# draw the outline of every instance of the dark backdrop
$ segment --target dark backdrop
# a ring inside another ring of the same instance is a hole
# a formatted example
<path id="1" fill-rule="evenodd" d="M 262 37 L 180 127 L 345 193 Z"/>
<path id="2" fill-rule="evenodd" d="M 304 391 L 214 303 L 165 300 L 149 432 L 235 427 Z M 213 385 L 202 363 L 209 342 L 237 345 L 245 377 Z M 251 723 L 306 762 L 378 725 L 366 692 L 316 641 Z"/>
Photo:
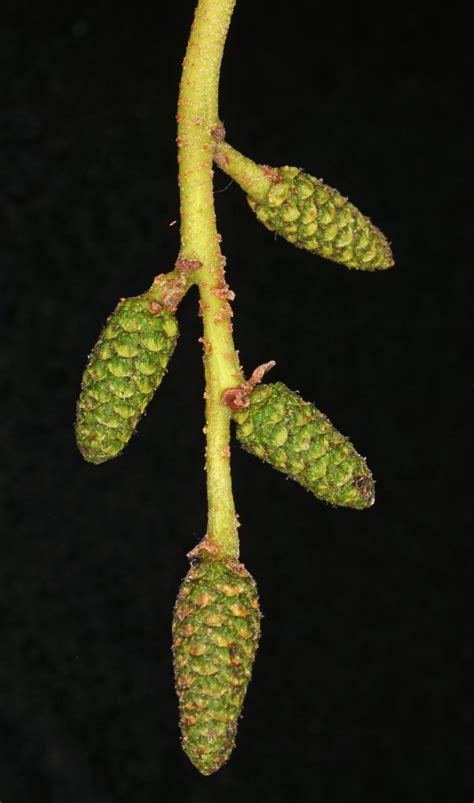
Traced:
<path id="1" fill-rule="evenodd" d="M 81 372 L 102 323 L 120 297 L 141 293 L 156 273 L 170 269 L 178 250 L 175 120 L 176 89 L 193 7 L 191 0 L 159 0 L 154 10 L 122 10 L 101 4 L 41 3 L 3 13 L 0 46 L 2 89 L 0 189 L 4 217 L 1 240 L 2 367 L 1 468 L 3 527 L 1 544 L 0 799 L 3 803 L 93 803 L 171 801 L 471 801 L 472 700 L 467 683 L 473 668 L 468 606 L 472 567 L 468 427 L 472 381 L 466 369 L 472 259 L 467 164 L 473 140 L 467 126 L 469 45 L 462 32 L 473 24 L 469 11 L 428 12 L 391 6 L 372 11 L 358 5 L 241 1 L 234 18 L 222 75 L 222 113 L 230 141 L 262 163 L 301 165 L 350 197 L 391 238 L 397 265 L 380 274 L 353 273 L 276 240 L 254 220 L 238 188 L 217 172 L 217 210 L 235 303 L 235 337 L 246 370 L 270 358 L 278 361 L 271 380 L 283 381 L 322 408 L 367 457 L 378 481 L 376 506 L 365 512 L 331 509 L 235 446 L 233 453 L 235 494 L 241 518 L 242 559 L 257 580 L 264 614 L 263 637 L 231 763 L 214 777 L 201 779 L 180 750 L 170 650 L 170 615 L 189 551 L 205 531 L 202 376 L 195 292 L 191 292 L 178 312 L 182 334 L 169 374 L 124 456 L 98 468 L 82 462 L 74 444 L 73 419 Z"/>

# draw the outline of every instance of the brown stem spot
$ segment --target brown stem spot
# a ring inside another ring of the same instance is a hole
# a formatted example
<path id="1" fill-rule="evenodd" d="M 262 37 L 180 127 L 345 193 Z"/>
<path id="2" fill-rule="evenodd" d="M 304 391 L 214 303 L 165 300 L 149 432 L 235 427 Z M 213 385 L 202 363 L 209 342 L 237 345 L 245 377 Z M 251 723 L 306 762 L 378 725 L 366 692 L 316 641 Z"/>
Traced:
<path id="1" fill-rule="evenodd" d="M 261 168 L 264 174 L 270 178 L 273 183 L 278 183 L 282 180 L 276 169 L 271 167 L 267 165 L 260 165 Z"/>
<path id="2" fill-rule="evenodd" d="M 201 267 L 203 263 L 199 260 L 191 260 L 185 259 L 179 256 L 175 264 L 177 270 L 189 275 Z"/>
<path id="3" fill-rule="evenodd" d="M 226 135 L 226 131 L 224 126 L 221 122 L 220 124 L 211 129 L 211 135 L 216 141 L 221 142 L 225 140 Z"/>
<path id="4" fill-rule="evenodd" d="M 241 387 L 236 387 L 224 391 L 221 398 L 223 404 L 232 410 L 240 410 L 246 408 L 249 404 L 248 393 Z"/>
<path id="5" fill-rule="evenodd" d="M 259 366 L 254 370 L 248 383 L 252 389 L 261 382 L 265 374 L 273 368 L 277 363 L 273 360 Z"/>
<path id="6" fill-rule="evenodd" d="M 204 337 L 199 337 L 197 341 L 203 344 L 203 348 L 206 355 L 210 355 L 212 352 L 212 345 L 208 339 Z"/>
<path id="7" fill-rule="evenodd" d="M 188 553 L 187 552 L 187 557 L 192 561 L 200 558 L 202 552 L 206 553 L 210 555 L 214 555 L 218 554 L 218 549 L 212 542 L 212 537 L 210 533 L 207 533 L 203 539 Z"/>
<path id="8" fill-rule="evenodd" d="M 222 300 L 226 300 L 231 301 L 235 299 L 235 294 L 229 287 L 224 278 L 222 278 L 218 285 L 211 289 L 211 293 Z"/>
<path id="9" fill-rule="evenodd" d="M 186 277 L 184 274 L 180 274 L 167 281 L 163 281 L 157 282 L 156 278 L 154 282 L 163 286 L 161 297 L 163 304 L 171 311 L 175 311 L 183 296 L 186 285 Z"/>
<path id="10" fill-rule="evenodd" d="M 217 150 L 214 154 L 214 161 L 219 167 L 225 171 L 226 171 L 230 161 L 227 155 L 223 154 L 218 151 Z"/>
<path id="11" fill-rule="evenodd" d="M 228 303 L 225 303 L 213 317 L 214 322 L 217 323 L 221 322 L 227 319 L 230 319 L 233 315 L 232 309 Z"/>
<path id="12" fill-rule="evenodd" d="M 223 403 L 232 410 L 240 410 L 248 407 L 250 402 L 249 398 L 251 393 L 255 386 L 261 382 L 265 374 L 275 366 L 275 361 L 270 361 L 257 367 L 253 372 L 249 380 L 237 387 L 228 389 L 223 392 L 221 399 Z"/>

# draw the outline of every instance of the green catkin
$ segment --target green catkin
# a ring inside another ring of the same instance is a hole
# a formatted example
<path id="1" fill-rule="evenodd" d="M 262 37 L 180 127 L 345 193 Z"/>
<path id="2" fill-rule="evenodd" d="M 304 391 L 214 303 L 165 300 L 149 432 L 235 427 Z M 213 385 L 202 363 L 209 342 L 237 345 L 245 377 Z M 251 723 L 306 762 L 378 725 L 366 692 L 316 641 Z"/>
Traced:
<path id="1" fill-rule="evenodd" d="M 91 354 L 82 379 L 82 386 L 77 408 L 76 437 L 79 450 L 87 461 L 98 464 L 115 457 L 122 451 L 134 432 L 138 421 L 161 382 L 176 344 L 178 329 L 176 315 L 154 302 L 148 294 L 121 300 L 107 322 Z"/>
<path id="2" fill-rule="evenodd" d="M 257 590 L 254 580 L 241 563 L 204 556 L 193 563 L 180 588 L 174 611 L 173 624 L 173 647 L 176 688 L 179 699 L 182 747 L 194 765 L 205 776 L 218 770 L 228 759 L 234 746 L 237 726 L 250 677 L 260 633 L 260 616 Z"/>
<path id="3" fill-rule="evenodd" d="M 275 180 L 264 199 L 257 201 L 248 195 L 248 202 L 259 220 L 267 227 L 298 247 L 344 265 L 349 268 L 364 270 L 387 269 L 394 264 L 389 243 L 380 230 L 352 204 L 334 189 L 297 168 L 287 166 L 271 170 Z"/>
<path id="4" fill-rule="evenodd" d="M 251 394 L 249 407 L 232 413 L 237 425 L 236 436 L 244 448 L 295 480 L 317 497 L 334 505 L 363 509 L 371 506 L 374 501 L 374 481 L 364 459 L 359 455 L 349 441 L 335 429 L 328 419 L 311 404 L 302 400 L 298 394 L 290 390 L 282 383 L 259 385 Z"/>

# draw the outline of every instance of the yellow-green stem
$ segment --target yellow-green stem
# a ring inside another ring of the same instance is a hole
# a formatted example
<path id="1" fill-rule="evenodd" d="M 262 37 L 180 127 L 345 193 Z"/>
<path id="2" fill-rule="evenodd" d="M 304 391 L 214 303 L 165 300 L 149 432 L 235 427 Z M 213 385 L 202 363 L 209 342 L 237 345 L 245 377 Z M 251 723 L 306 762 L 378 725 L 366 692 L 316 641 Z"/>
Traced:
<path id="1" fill-rule="evenodd" d="M 215 163 L 225 172 L 238 183 L 241 188 L 256 201 L 263 201 L 276 178 L 277 174 L 273 169 L 265 166 L 260 166 L 250 159 L 237 151 L 226 142 L 220 141 L 215 143 L 214 158 Z"/>
<path id="2" fill-rule="evenodd" d="M 199 288 L 204 330 L 203 344 L 206 387 L 206 410 L 208 519 L 207 542 L 224 558 L 238 558 L 237 523 L 232 491 L 230 464 L 230 412 L 221 402 L 223 391 L 240 383 L 243 379 L 232 337 L 231 310 L 226 291 L 224 268 L 225 262 L 220 249 L 220 239 L 216 226 L 213 185 L 213 151 L 215 144 L 210 131 L 218 124 L 218 87 L 222 54 L 235 0 L 199 0 L 196 10 L 183 67 L 178 106 L 178 150 L 181 224 L 181 259 L 198 260 L 203 264 L 194 275 Z"/>

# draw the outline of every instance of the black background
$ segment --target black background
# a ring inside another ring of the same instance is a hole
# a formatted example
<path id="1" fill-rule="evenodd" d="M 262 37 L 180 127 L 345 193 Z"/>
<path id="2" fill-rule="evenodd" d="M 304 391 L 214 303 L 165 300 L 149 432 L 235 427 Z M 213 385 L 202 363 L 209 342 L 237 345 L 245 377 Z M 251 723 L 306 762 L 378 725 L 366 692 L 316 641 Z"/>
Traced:
<path id="1" fill-rule="evenodd" d="M 300 165 L 346 194 L 389 236 L 397 260 L 394 270 L 372 274 L 349 271 L 277 241 L 254 220 L 238 188 L 216 172 L 217 212 L 235 300 L 235 339 L 247 372 L 269 358 L 278 361 L 270 380 L 283 381 L 328 414 L 367 457 L 378 481 L 376 506 L 365 512 L 331 509 L 235 446 L 233 450 L 234 486 L 241 521 L 241 556 L 258 583 L 263 611 L 263 635 L 231 763 L 211 778 L 201 778 L 180 750 L 170 648 L 170 618 L 179 583 L 187 570 L 186 554 L 205 532 L 203 384 L 195 292 L 186 297 L 178 313 L 182 334 L 168 376 L 124 456 L 98 468 L 82 462 L 73 439 L 74 408 L 85 359 L 117 298 L 141 293 L 156 273 L 171 269 L 178 249 L 175 119 L 176 89 L 194 4 L 188 0 L 162 0 L 150 10 L 41 2 L 2 16 L 0 55 L 3 88 L 0 169 L 3 221 L 1 241 L 2 368 L 1 469 L 2 492 L 0 714 L 0 800 L 4 803 L 94 803 L 168 801 L 472 801 L 472 699 L 467 692 L 473 667 L 468 607 L 472 568 L 468 433 L 471 389 L 467 354 L 472 254 L 467 166 L 472 140 L 468 127 L 470 44 L 462 32 L 472 26 L 472 12 L 422 11 L 392 5 L 375 11 L 359 5 L 239 1 L 223 63 L 221 109 L 230 142 L 262 163 Z"/>

